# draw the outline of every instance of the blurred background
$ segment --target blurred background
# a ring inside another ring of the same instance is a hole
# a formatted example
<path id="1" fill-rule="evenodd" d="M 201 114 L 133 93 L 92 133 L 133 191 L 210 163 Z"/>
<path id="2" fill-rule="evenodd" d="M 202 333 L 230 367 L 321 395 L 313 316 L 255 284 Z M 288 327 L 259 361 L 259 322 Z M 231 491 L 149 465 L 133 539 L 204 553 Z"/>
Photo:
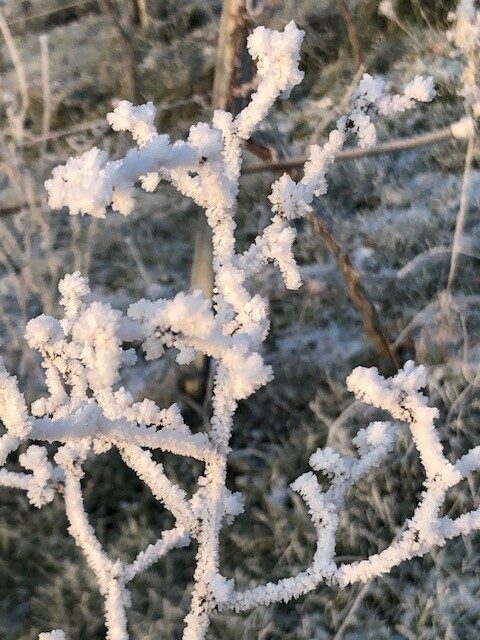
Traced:
<path id="1" fill-rule="evenodd" d="M 287 292 L 275 268 L 258 275 L 253 286 L 270 300 L 272 327 L 264 355 L 274 368 L 276 380 L 239 407 L 229 469 L 229 489 L 243 491 L 247 509 L 223 534 L 222 571 L 243 586 L 284 577 L 308 565 L 316 537 L 303 503 L 287 486 L 307 467 L 309 454 L 326 443 L 349 451 L 351 436 L 376 415 L 349 396 L 344 379 L 355 365 L 377 365 L 385 374 L 410 357 L 428 367 L 430 401 L 441 410 L 439 426 L 448 456 L 457 457 L 479 441 L 480 260 L 479 178 L 477 149 L 473 146 L 464 231 L 455 276 L 448 286 L 452 244 L 464 176 L 466 141 L 447 139 L 438 144 L 336 163 L 330 173 L 330 192 L 317 203 L 317 225 L 299 222 L 296 254 L 305 284 L 298 292 Z M 221 2 L 217 0 L 1 0 L 0 13 L 0 333 L 3 357 L 31 401 L 43 392 L 42 368 L 23 338 L 26 320 L 41 313 L 58 313 L 57 280 L 76 269 L 89 276 L 96 296 L 124 310 L 132 299 L 170 297 L 189 286 L 197 210 L 166 184 L 150 195 L 139 191 L 136 211 L 127 219 L 112 213 L 104 221 L 48 210 L 43 183 L 55 165 L 96 145 L 118 158 L 132 145 L 127 136 L 111 132 L 104 117 L 121 99 L 156 103 L 158 131 L 181 139 L 195 121 L 210 119 Z M 249 23 L 281 28 L 293 18 L 306 33 L 301 64 L 306 76 L 289 100 L 278 103 L 246 155 L 247 167 L 269 160 L 301 158 L 310 142 L 323 142 L 347 106 L 349 94 L 363 71 L 387 78 L 398 88 L 417 74 L 432 74 L 438 91 L 435 101 L 378 126 L 380 141 L 411 137 L 445 128 L 465 114 L 460 79 L 465 63 L 447 39 L 448 15 L 456 3 L 445 0 L 401 0 L 379 3 L 373 0 L 252 0 L 247 3 Z M 293 603 L 254 610 L 248 614 L 215 616 L 208 636 L 213 640 L 288 640 L 477 639 L 480 632 L 480 560 L 477 534 L 394 569 L 388 576 L 340 591 L 323 587 Z M 104 639 L 102 603 L 93 577 L 67 533 L 61 499 L 37 511 L 22 493 L 0 489 L 0 639 L 33 640 L 42 631 L 62 627 L 70 640 Z M 350 493 L 337 540 L 339 561 L 357 560 L 386 547 L 412 513 L 422 488 L 422 469 L 408 440 L 402 437 L 389 465 L 369 474 Z M 171 522 L 136 476 L 110 451 L 89 463 L 85 486 L 86 504 L 100 539 L 112 553 L 130 560 Z M 129 616 L 132 639 L 180 639 L 194 566 L 194 549 L 175 551 L 132 583 L 133 604 Z M 142 363 L 126 381 L 138 398 L 149 397 L 163 404 L 178 399 L 190 423 L 198 422 L 202 407 L 178 385 L 179 374 L 171 358 L 152 364 Z M 243 176 L 238 218 L 239 247 L 252 240 L 270 219 L 267 196 L 278 171 L 270 168 Z M 478 479 L 473 477 L 451 491 L 444 511 L 452 517 L 479 506 Z M 162 456 L 169 477 L 188 489 L 200 470 L 194 462 Z"/>

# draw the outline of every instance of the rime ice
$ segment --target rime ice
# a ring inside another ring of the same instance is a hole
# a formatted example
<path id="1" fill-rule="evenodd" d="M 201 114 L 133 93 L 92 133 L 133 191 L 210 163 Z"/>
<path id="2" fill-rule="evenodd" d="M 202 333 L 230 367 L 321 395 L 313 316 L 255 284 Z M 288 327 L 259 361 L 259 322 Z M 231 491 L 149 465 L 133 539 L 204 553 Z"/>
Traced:
<path id="1" fill-rule="evenodd" d="M 434 425 L 437 414 L 420 390 L 426 383 L 424 370 L 410 362 L 394 377 L 386 380 L 374 369 L 356 369 L 348 378 L 349 389 L 360 399 L 389 413 L 393 422 L 374 422 L 354 436 L 355 456 L 346 456 L 328 446 L 311 454 L 309 470 L 290 485 L 304 500 L 316 532 L 317 547 L 309 566 L 295 575 L 243 591 L 219 572 L 219 534 L 243 509 L 243 498 L 226 487 L 226 471 L 234 416 L 238 403 L 272 380 L 272 369 L 264 361 L 260 350 L 269 330 L 267 301 L 251 291 L 251 277 L 271 262 L 279 268 L 287 288 L 296 289 L 302 284 L 293 252 L 295 234 L 291 221 L 309 214 L 314 198 L 326 193 L 328 170 L 349 138 L 366 148 L 376 142 L 376 120 L 383 116 L 391 117 L 433 97 L 432 79 L 417 76 L 398 94 L 390 94 L 384 81 L 365 74 L 351 97 L 350 112 L 340 119 L 324 145 L 312 145 L 298 183 L 285 174 L 273 183 L 270 196 L 272 220 L 243 253 L 236 252 L 235 217 L 242 158 L 242 145 L 280 97 L 285 99 L 304 76 L 298 65 L 303 34 L 291 21 L 281 33 L 259 27 L 248 37 L 248 50 L 258 66 L 258 87 L 249 104 L 235 117 L 218 109 L 211 122 L 191 126 L 187 140 L 174 142 L 154 128 L 155 108 L 151 102 L 137 107 L 123 100 L 107 118 L 114 131 L 128 131 L 136 144 L 122 159 L 110 160 L 104 152 L 95 148 L 55 169 L 46 184 L 50 206 L 102 218 L 110 207 L 127 217 L 135 208 L 135 188 L 151 192 L 164 180 L 202 207 L 213 234 L 214 301 L 206 300 L 200 292 L 178 294 L 173 300 L 141 300 L 130 305 L 126 314 L 92 298 L 87 280 L 78 273 L 65 276 L 59 285 L 64 316 L 59 320 L 43 315 L 28 322 L 26 341 L 42 355 L 48 395 L 35 401 L 29 414 L 16 380 L 0 367 L 0 416 L 7 431 L 0 440 L 0 485 L 24 490 L 37 508 L 51 500 L 58 489 L 63 494 L 70 532 L 95 576 L 104 604 L 108 640 L 128 639 L 126 610 L 130 605 L 128 582 L 173 549 L 196 541 L 197 553 L 190 611 L 185 619 L 184 640 L 204 640 L 212 613 L 222 609 L 242 610 L 299 597 L 323 582 L 341 587 L 349 583 L 368 580 L 450 538 L 479 528 L 480 516 L 476 510 L 454 520 L 438 516 L 447 490 L 480 465 L 480 454 L 475 448 L 455 464 L 446 459 Z M 384 551 L 359 562 L 337 565 L 335 558 L 335 537 L 347 491 L 369 470 L 383 463 L 394 447 L 398 422 L 407 423 L 427 476 L 420 503 L 401 538 Z M 114 448 L 176 520 L 173 529 L 164 532 L 129 565 L 108 556 L 97 538 L 84 509 L 81 480 L 86 457 Z M 137 351 L 142 349 L 147 359 L 161 358 L 166 349 L 176 349 L 178 362 L 187 362 L 199 352 L 214 360 L 213 409 L 208 432 L 192 433 L 175 404 L 163 409 L 147 398 L 138 403 L 120 381 L 123 368 L 135 365 Z M 163 467 L 151 455 L 156 449 L 199 460 L 205 465 L 192 498 L 169 479 Z M 33 442 L 19 458 L 25 472 L 13 472 L 4 467 L 7 459 L 25 440 Z M 40 634 L 40 640 L 63 640 L 63 631 Z M 42 442 L 54 443 L 57 448 L 50 461 Z M 324 491 L 318 480 L 320 474 L 329 478 L 330 486 Z"/>

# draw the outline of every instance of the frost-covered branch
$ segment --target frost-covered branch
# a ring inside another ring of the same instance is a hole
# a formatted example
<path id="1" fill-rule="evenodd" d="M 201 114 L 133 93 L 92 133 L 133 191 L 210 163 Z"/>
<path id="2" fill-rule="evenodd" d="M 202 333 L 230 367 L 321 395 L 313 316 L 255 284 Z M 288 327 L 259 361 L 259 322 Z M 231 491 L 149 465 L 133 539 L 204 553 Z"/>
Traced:
<path id="1" fill-rule="evenodd" d="M 161 464 L 153 462 L 150 453 L 143 450 L 141 447 L 133 445 L 127 445 L 120 448 L 120 452 L 123 460 L 138 476 L 150 489 L 155 498 L 165 506 L 174 516 L 179 525 L 192 534 L 198 534 L 199 523 L 195 514 L 188 503 L 185 492 L 179 487 L 170 481 L 165 474 Z"/>
<path id="2" fill-rule="evenodd" d="M 480 467 L 480 448 L 476 447 L 453 464 L 445 457 L 434 423 L 439 411 L 427 405 L 427 400 L 420 390 L 426 383 L 426 370 L 409 362 L 393 378 L 385 379 L 374 369 L 356 368 L 347 380 L 347 385 L 357 398 L 389 413 L 393 419 L 407 423 L 425 471 L 424 491 L 419 504 L 402 535 L 383 551 L 362 561 L 336 566 L 335 561 L 335 535 L 346 494 L 362 476 L 381 464 L 393 449 L 396 439 L 396 425 L 388 422 L 374 422 L 359 431 L 353 440 L 359 455 L 358 459 L 347 456 L 329 447 L 317 450 L 310 458 L 311 472 L 306 473 L 290 485 L 304 498 L 317 534 L 317 548 L 311 565 L 297 575 L 241 592 L 235 591 L 233 581 L 218 576 L 215 581 L 217 602 L 220 609 L 247 610 L 260 604 L 265 605 L 279 601 L 285 602 L 313 589 L 322 582 L 342 587 L 353 582 L 365 582 L 388 571 L 406 560 L 426 554 L 434 547 L 444 545 L 448 539 L 469 533 L 480 527 L 480 508 L 453 519 L 439 516 L 448 489 L 456 485 L 470 473 Z M 330 478 L 330 486 L 327 491 L 321 492 L 314 470 Z"/>
<path id="3" fill-rule="evenodd" d="M 302 217 L 311 212 L 311 204 L 314 197 L 325 194 L 328 188 L 327 174 L 337 155 L 343 148 L 349 132 L 355 134 L 362 149 L 372 147 L 376 141 L 375 119 L 380 115 L 389 116 L 412 108 L 416 101 L 427 102 L 433 98 L 434 92 L 432 80 L 418 76 L 405 87 L 403 93 L 391 95 L 386 92 L 386 83 L 365 73 L 352 97 L 350 114 L 341 118 L 323 146 L 315 145 L 311 147 L 303 169 L 303 176 L 297 183 L 286 173 L 273 183 L 270 198 L 274 215 L 271 224 L 256 238 L 255 242 L 239 259 L 240 266 L 251 274 L 255 273 L 268 261 L 276 262 L 283 276 L 287 288 L 296 289 L 301 285 L 300 276 L 293 259 L 291 246 L 295 238 L 295 230 L 288 224 L 289 220 Z"/>
<path id="4" fill-rule="evenodd" d="M 180 528 L 164 531 L 161 537 L 155 543 L 148 546 L 145 550 L 140 552 L 132 563 L 125 566 L 123 574 L 126 583 L 140 573 L 142 573 L 173 549 L 185 547 L 189 545 L 190 541 L 190 537 L 188 533 Z"/>

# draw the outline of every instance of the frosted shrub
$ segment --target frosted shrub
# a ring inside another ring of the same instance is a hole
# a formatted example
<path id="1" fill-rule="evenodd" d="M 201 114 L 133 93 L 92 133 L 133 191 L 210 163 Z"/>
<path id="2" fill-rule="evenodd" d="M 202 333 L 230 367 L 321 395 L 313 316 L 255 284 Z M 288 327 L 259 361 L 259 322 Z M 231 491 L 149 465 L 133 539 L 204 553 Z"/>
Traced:
<path id="1" fill-rule="evenodd" d="M 339 586 L 366 581 L 389 571 L 393 567 L 480 526 L 480 509 L 453 519 L 440 515 L 446 492 L 480 465 L 480 446 L 453 463 L 445 458 L 434 423 L 438 416 L 420 390 L 426 385 L 425 370 L 409 362 L 393 378 L 385 379 L 374 369 L 355 368 L 346 383 L 357 398 L 390 414 L 392 422 L 373 422 L 352 439 L 358 455 L 349 457 L 330 447 L 316 450 L 310 457 L 311 471 L 297 478 L 290 487 L 304 499 L 317 535 L 317 547 L 310 565 L 298 574 L 243 591 L 219 572 L 219 531 L 243 511 L 242 496 L 226 487 L 226 469 L 236 405 L 272 379 L 272 370 L 262 359 L 261 348 L 269 330 L 267 301 L 251 291 L 251 277 L 271 262 L 277 265 L 288 289 L 297 289 L 302 281 L 291 249 L 296 233 L 290 222 L 309 213 L 314 198 L 327 192 L 327 171 L 349 138 L 356 137 L 363 148 L 376 142 L 375 120 L 411 109 L 417 101 L 430 101 L 434 93 L 431 79 L 415 77 L 400 94 L 389 94 L 385 82 L 365 74 L 352 97 L 350 113 L 339 120 L 324 146 L 312 145 L 299 182 L 285 174 L 273 183 L 270 197 L 272 220 L 244 253 L 235 251 L 235 213 L 241 166 L 241 147 L 278 98 L 286 98 L 304 76 L 297 66 L 303 34 L 292 22 L 280 33 L 258 27 L 248 39 L 248 49 L 258 66 L 258 87 L 249 104 L 235 117 L 218 109 L 211 124 L 200 123 L 191 127 L 187 141 L 171 142 L 168 136 L 157 134 L 154 124 L 155 110 L 151 103 L 139 107 L 123 101 L 107 118 L 114 130 L 130 132 L 137 145 L 118 161 L 96 148 L 54 170 L 46 186 L 51 206 L 103 218 L 110 208 L 128 217 L 134 207 L 136 186 L 152 192 L 163 179 L 203 208 L 213 234 L 214 301 L 206 300 L 200 292 L 178 294 L 173 300 L 141 300 L 130 305 L 125 314 L 93 298 L 87 281 L 78 272 L 64 277 L 59 286 L 63 316 L 59 321 L 45 314 L 30 321 L 25 332 L 28 344 L 42 355 L 48 394 L 34 402 L 29 413 L 16 381 L 2 366 L 0 373 L 0 416 L 7 431 L 0 441 L 0 485 L 24 490 L 32 504 L 41 508 L 59 493 L 63 496 L 70 532 L 94 574 L 105 603 L 105 621 L 109 640 L 128 639 L 126 611 L 130 604 L 128 583 L 174 548 L 195 544 L 197 551 L 191 607 L 185 619 L 184 640 L 200 640 L 206 636 L 212 613 L 225 610 L 244 611 L 253 607 L 300 597 L 322 583 Z M 400 422 L 407 424 L 427 475 L 419 504 L 400 537 L 382 552 L 355 563 L 335 563 L 335 537 L 347 492 L 363 476 L 382 463 L 394 447 Z M 129 564 L 108 556 L 96 536 L 85 511 L 82 492 L 85 459 L 113 448 L 175 518 L 175 526 L 160 535 Z M 210 426 L 207 432 L 192 433 L 176 405 L 161 409 L 149 398 L 138 403 L 121 383 L 122 369 L 134 366 L 140 348 L 148 359 L 159 359 L 169 347 L 177 350 L 179 363 L 188 363 L 199 353 L 213 360 L 214 380 Z M 168 478 L 162 466 L 151 457 L 156 450 L 194 458 L 204 465 L 192 497 Z M 33 443 L 18 458 L 26 472 L 9 471 L 5 466 L 7 457 L 27 441 Z M 53 630 L 40 638 L 65 638 L 63 631 Z M 321 489 L 320 475 L 330 479 L 329 489 Z M 50 458 L 41 442 L 52 443 L 54 452 Z"/>

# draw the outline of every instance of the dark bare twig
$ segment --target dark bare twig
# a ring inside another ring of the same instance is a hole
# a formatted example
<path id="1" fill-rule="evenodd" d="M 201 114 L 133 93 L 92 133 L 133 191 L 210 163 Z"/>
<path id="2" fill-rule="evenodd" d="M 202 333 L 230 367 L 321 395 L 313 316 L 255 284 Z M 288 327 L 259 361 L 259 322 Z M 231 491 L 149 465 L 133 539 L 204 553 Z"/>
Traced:
<path id="1" fill-rule="evenodd" d="M 365 334 L 372 340 L 379 355 L 386 359 L 397 370 L 399 365 L 397 357 L 390 344 L 382 327 L 378 314 L 365 289 L 358 273 L 352 264 L 349 257 L 321 219 L 317 213 L 312 213 L 307 216 L 314 230 L 322 239 L 325 245 L 334 258 L 337 265 L 344 279 L 350 299 L 361 315 Z"/>
<path id="2" fill-rule="evenodd" d="M 40 21 L 39 28 L 43 30 L 44 26 L 41 22 L 52 16 L 60 14 L 67 14 L 73 10 L 78 9 L 84 12 L 93 10 L 97 4 L 97 0 L 76 0 L 76 1 L 59 6 L 46 11 L 41 11 L 37 13 L 28 15 L 23 15 L 20 17 L 8 20 L 8 25 L 13 30 L 17 27 L 24 27 L 25 23 L 35 21 Z M 37 30 L 29 26 L 29 31 L 31 32 Z"/>
<path id="3" fill-rule="evenodd" d="M 135 44 L 133 36 L 130 29 L 124 27 L 118 8 L 113 0 L 99 0 L 99 4 L 104 11 L 110 18 L 122 42 L 125 55 L 125 63 L 129 81 L 129 88 L 132 99 L 136 104 L 140 104 L 144 101 L 140 89 L 140 83 L 135 51 Z"/>
<path id="4" fill-rule="evenodd" d="M 347 33 L 356 69 L 358 69 L 363 66 L 364 57 L 362 47 L 356 26 L 347 0 L 340 0 L 340 5 L 341 13 L 347 29 Z"/>
<path id="5" fill-rule="evenodd" d="M 28 148 L 37 146 L 53 140 L 57 140 L 63 138 L 67 138 L 71 136 L 93 130 L 101 129 L 105 132 L 109 126 L 104 118 L 85 122 L 61 129 L 50 131 L 47 135 L 33 136 L 21 141 L 18 147 Z"/>
<path id="6" fill-rule="evenodd" d="M 397 151 L 413 149 L 449 141 L 455 139 L 451 126 L 445 128 L 426 133 L 421 135 L 408 138 L 398 139 L 394 139 L 376 146 L 365 149 L 357 147 L 340 151 L 336 156 L 335 161 L 338 162 L 391 153 Z M 302 157 L 281 161 L 268 162 L 251 165 L 244 168 L 243 174 L 250 174 L 268 171 L 287 171 L 300 168 L 304 165 L 307 159 L 306 157 Z"/>
<path id="7" fill-rule="evenodd" d="M 31 205 L 27 201 L 22 203 L 8 206 L 0 207 L 0 218 L 7 217 L 18 213 L 26 209 Z M 39 200 L 35 202 L 36 206 L 41 204 Z"/>

